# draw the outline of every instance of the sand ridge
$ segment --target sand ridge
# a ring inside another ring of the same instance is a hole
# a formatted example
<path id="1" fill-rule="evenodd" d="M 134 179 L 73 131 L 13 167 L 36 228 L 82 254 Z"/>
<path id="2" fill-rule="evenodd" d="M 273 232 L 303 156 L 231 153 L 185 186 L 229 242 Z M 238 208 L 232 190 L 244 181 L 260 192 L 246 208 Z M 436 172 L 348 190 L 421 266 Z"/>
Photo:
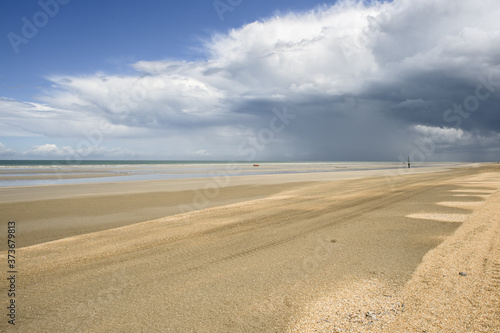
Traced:
<path id="1" fill-rule="evenodd" d="M 473 178 L 482 180 L 476 184 L 494 185 L 486 201 L 469 203 L 464 203 L 467 208 L 474 210 L 473 214 L 455 214 L 455 218 L 451 221 L 448 214 L 409 214 L 409 218 L 433 219 L 446 222 L 464 222 L 460 228 L 450 237 L 446 237 L 442 243 L 425 255 L 422 262 L 403 289 L 389 283 L 374 279 L 361 280 L 355 277 L 342 283 L 333 295 L 326 296 L 315 303 L 306 307 L 305 313 L 288 328 L 292 332 L 500 332 L 500 216 L 498 212 L 500 205 L 500 178 L 487 173 Z M 460 201 L 445 202 L 444 206 L 463 207 Z M 484 191 L 484 189 L 470 189 L 465 191 L 472 193 Z"/>

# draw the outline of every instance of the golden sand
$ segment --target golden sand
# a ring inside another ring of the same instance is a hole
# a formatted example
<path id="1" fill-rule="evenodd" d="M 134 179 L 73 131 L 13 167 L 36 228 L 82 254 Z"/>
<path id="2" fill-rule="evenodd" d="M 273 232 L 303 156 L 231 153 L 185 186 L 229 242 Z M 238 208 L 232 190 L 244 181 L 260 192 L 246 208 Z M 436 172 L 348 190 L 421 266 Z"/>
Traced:
<path id="1" fill-rule="evenodd" d="M 500 214 L 498 213 L 500 205 L 500 180 L 483 173 L 481 184 L 495 185 L 497 189 L 492 191 L 486 202 L 439 202 L 440 205 L 460 208 L 464 207 L 475 210 L 471 215 L 445 214 L 409 214 L 410 218 L 432 219 L 443 222 L 464 222 L 454 234 L 444 239 L 443 243 L 427 253 L 411 278 L 402 289 L 388 282 L 372 279 L 361 280 L 355 277 L 340 284 L 334 293 L 306 306 L 302 316 L 291 325 L 289 332 L 483 332 L 500 332 Z"/>
<path id="2" fill-rule="evenodd" d="M 355 173 L 344 179 L 328 174 L 245 177 L 237 179 L 218 193 L 205 208 L 179 214 L 179 205 L 192 202 L 199 180 L 96 184 L 0 189 L 2 220 L 17 219 L 19 236 L 18 318 L 15 330 L 22 332 L 406 332 L 495 332 L 499 331 L 500 204 L 499 169 L 496 165 L 403 175 L 389 185 L 386 176 L 369 173 Z M 0 323 L 0 331 L 11 330 L 3 319 Z"/>

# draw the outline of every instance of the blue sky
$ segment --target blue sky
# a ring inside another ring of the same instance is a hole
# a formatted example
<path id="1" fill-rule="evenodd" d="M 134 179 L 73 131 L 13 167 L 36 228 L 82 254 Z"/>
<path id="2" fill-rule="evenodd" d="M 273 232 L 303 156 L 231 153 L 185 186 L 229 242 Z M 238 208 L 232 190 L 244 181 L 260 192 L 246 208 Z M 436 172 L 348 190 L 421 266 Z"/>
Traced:
<path id="1" fill-rule="evenodd" d="M 218 0 L 223 20 L 211 1 L 91 1 L 43 0 L 39 1 L 4 1 L 0 6 L 0 159 L 195 159 L 276 160 L 398 160 L 410 155 L 416 160 L 500 160 L 500 154 L 500 8 L 494 0 L 481 1 L 465 0 L 451 8 L 446 0 L 343 1 L 280 1 Z M 26 28 L 26 22 L 39 24 L 36 33 Z M 24 42 L 13 46 L 12 38 L 25 38 Z"/>
<path id="2" fill-rule="evenodd" d="M 234 9 L 225 11 L 222 6 L 218 13 L 212 0 L 180 1 L 133 1 L 129 0 L 85 1 L 72 0 L 65 4 L 59 4 L 58 12 L 28 43 L 19 45 L 19 53 L 15 53 L 8 38 L 2 38 L 2 83 L 0 93 L 5 96 L 12 96 L 16 98 L 33 99 L 37 94 L 38 88 L 48 84 L 43 78 L 54 73 L 79 74 L 100 71 L 117 73 L 128 70 L 128 64 L 141 60 L 193 60 L 206 57 L 198 47 L 200 39 L 205 39 L 215 32 L 223 33 L 230 29 L 270 16 L 278 12 L 304 11 L 324 2 L 320 1 L 281 0 L 277 1 L 235 1 L 240 5 L 232 6 L 227 1 L 220 1 Z M 36 0 L 26 1 L 4 1 L 1 8 L 2 16 L 0 28 L 3 33 L 12 32 L 22 35 L 21 30 L 24 24 L 21 17 L 26 17 L 32 22 L 33 16 L 42 9 Z M 49 5 L 53 1 L 42 1 Z"/>

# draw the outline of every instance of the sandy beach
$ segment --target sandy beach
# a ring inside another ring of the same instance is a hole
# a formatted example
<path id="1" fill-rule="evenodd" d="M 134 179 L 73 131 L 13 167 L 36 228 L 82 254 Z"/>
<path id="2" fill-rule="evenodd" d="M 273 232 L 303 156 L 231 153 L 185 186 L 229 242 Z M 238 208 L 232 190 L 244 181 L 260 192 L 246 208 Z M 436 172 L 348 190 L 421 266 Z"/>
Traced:
<path id="1" fill-rule="evenodd" d="M 16 327 L 9 326 L 5 318 L 0 323 L 0 331 L 39 332 L 423 332 L 500 332 L 500 166 L 495 163 L 471 166 L 423 168 L 411 172 L 379 170 L 240 176 L 219 184 L 212 178 L 10 187 L 0 188 L 0 210 L 3 240 L 6 239 L 7 221 L 16 220 L 18 271 L 16 300 L 17 308 Z M 7 243 L 2 241 L 2 258 L 7 257 Z"/>

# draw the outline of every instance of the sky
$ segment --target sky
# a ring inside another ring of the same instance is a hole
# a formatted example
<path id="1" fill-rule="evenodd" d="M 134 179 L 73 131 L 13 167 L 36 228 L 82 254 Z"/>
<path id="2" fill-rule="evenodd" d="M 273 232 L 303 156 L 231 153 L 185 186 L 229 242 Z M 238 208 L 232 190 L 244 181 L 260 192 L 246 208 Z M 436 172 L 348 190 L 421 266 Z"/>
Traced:
<path id="1" fill-rule="evenodd" d="M 500 8 L 496 0 L 456 0 L 451 7 L 449 0 L 338 1 L 270 0 L 115 1 L 75 0 L 5 1 L 0 4 L 0 159 L 56 159 L 72 161 L 102 159 L 284 161 L 396 161 L 410 158 L 414 161 L 500 161 Z"/>

